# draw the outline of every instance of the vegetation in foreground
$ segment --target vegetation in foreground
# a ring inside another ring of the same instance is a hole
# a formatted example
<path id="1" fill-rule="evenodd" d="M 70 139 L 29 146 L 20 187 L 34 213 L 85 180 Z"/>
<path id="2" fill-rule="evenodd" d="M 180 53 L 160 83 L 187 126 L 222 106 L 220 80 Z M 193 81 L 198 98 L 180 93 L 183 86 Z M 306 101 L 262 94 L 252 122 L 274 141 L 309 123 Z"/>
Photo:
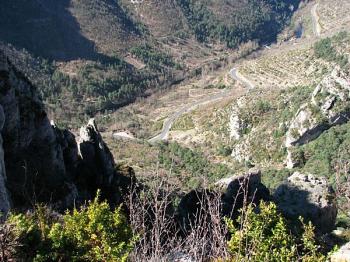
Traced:
<path id="1" fill-rule="evenodd" d="M 251 204 L 241 210 L 241 215 L 234 221 L 227 218 L 221 220 L 217 212 L 208 210 L 207 218 L 209 222 L 204 220 L 193 226 L 186 236 L 180 237 L 166 237 L 176 235 L 176 231 L 169 232 L 169 225 L 173 223 L 171 216 L 164 216 L 167 208 L 162 201 L 155 201 L 147 202 L 148 207 L 144 206 L 135 213 L 139 217 L 131 217 L 131 226 L 127 221 L 120 208 L 112 211 L 107 203 L 99 200 L 98 195 L 93 202 L 78 210 L 68 211 L 63 215 L 58 214 L 44 206 L 37 205 L 34 211 L 23 214 L 11 214 L 5 224 L 0 226 L 0 245 L 2 249 L 0 256 L 1 261 L 21 260 L 30 261 L 125 261 L 129 259 L 137 261 L 148 261 L 153 258 L 162 259 L 168 259 L 174 250 L 188 253 L 189 257 L 200 258 L 208 258 L 220 261 L 291 261 L 326 261 L 327 256 L 320 252 L 320 247 L 316 242 L 314 228 L 311 223 L 304 223 L 301 217 L 299 233 L 293 233 L 288 223 L 277 210 L 275 204 L 262 202 L 258 210 Z M 150 215 L 150 209 L 154 217 L 154 224 L 148 226 L 148 230 L 140 231 L 141 227 L 137 227 L 136 221 L 141 222 Z M 208 250 L 198 248 L 195 244 L 202 245 L 205 238 L 215 240 Z M 214 238 L 213 234 L 221 234 Z M 214 246 L 220 242 L 222 246 Z M 218 219 L 222 222 L 214 223 Z"/>
<path id="2" fill-rule="evenodd" d="M 15 259 L 27 261 L 126 261 L 129 254 L 132 249 L 135 239 L 125 217 L 122 212 L 120 207 L 111 212 L 108 202 L 100 202 L 98 193 L 97 197 L 85 207 L 83 207 L 79 210 L 68 211 L 63 215 L 58 214 L 41 205 L 37 205 L 33 212 L 14 214 L 10 215 L 6 223 L 2 228 L 3 231 L 8 230 L 8 236 L 1 235 L 1 240 L 4 250 L 0 261 L 7 261 L 10 259 Z"/>

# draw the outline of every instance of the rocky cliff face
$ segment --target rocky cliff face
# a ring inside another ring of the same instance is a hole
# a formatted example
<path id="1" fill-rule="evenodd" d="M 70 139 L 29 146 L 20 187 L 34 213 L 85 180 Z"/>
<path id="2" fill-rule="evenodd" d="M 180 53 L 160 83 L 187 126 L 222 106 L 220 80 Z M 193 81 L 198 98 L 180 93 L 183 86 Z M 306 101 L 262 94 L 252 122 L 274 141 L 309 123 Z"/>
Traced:
<path id="1" fill-rule="evenodd" d="M 91 120 L 87 126 L 82 128 L 79 141 L 77 143 L 74 135 L 67 130 L 61 130 L 49 121 L 42 102 L 35 87 L 9 63 L 6 57 L 0 53 L 0 106 L 3 110 L 0 115 L 3 143 L 3 147 L 0 147 L 0 187 L 1 209 L 8 210 L 10 197 L 13 206 L 27 206 L 37 202 L 48 202 L 64 208 L 79 200 L 83 200 L 95 194 L 96 189 L 113 187 L 114 192 L 118 192 L 120 180 L 117 173 L 112 155 L 103 141 L 93 120 Z M 6 194 L 5 184 L 10 195 Z M 130 181 L 127 179 L 122 182 Z"/>
<path id="2" fill-rule="evenodd" d="M 3 145 L 2 147 L 3 142 L 1 134 L 0 135 L 0 217 L 2 213 L 7 213 L 10 207 L 9 196 L 5 185 L 6 175 L 4 159 L 4 154 Z M 2 107 L 0 105 L 0 133 L 2 129 L 5 121 L 4 114 Z"/>
<path id="3" fill-rule="evenodd" d="M 0 104 L 3 108 L 4 112 L 5 122 L 2 131 L 7 177 L 7 187 L 11 193 L 11 197 L 15 205 L 20 205 L 28 201 L 33 200 L 51 199 L 54 201 L 59 198 L 65 190 L 66 176 L 65 167 L 63 158 L 62 149 L 58 143 L 54 130 L 51 126 L 44 109 L 43 104 L 35 88 L 27 81 L 23 75 L 16 71 L 8 61 L 4 55 L 0 55 L 1 78 L 2 86 L 0 92 Z"/>
<path id="4" fill-rule="evenodd" d="M 308 220 L 312 221 L 313 225 L 320 231 L 325 233 L 333 230 L 336 221 L 337 213 L 337 206 L 335 197 L 335 193 L 325 178 L 319 178 L 311 174 L 304 174 L 297 172 L 290 176 L 287 182 L 279 187 L 274 194 L 274 198 L 279 209 L 283 212 L 285 216 L 293 220 L 297 220 L 301 216 Z"/>
<path id="5" fill-rule="evenodd" d="M 243 130 L 246 126 L 246 125 L 243 121 L 240 116 L 240 111 L 242 107 L 244 107 L 247 102 L 245 96 L 243 96 L 236 101 L 232 107 L 232 112 L 230 118 L 229 126 L 230 134 L 230 139 L 235 140 L 239 140 L 242 136 Z"/>
<path id="6" fill-rule="evenodd" d="M 303 145 L 315 139 L 326 130 L 333 126 L 346 123 L 349 119 L 350 115 L 350 76 L 337 67 L 333 71 L 329 76 L 325 77 L 315 89 L 309 102 L 303 104 L 291 122 L 289 129 L 286 135 L 285 145 L 289 149 L 295 146 Z M 298 164 L 293 159 L 292 149 L 288 151 L 287 167 L 292 168 Z"/>

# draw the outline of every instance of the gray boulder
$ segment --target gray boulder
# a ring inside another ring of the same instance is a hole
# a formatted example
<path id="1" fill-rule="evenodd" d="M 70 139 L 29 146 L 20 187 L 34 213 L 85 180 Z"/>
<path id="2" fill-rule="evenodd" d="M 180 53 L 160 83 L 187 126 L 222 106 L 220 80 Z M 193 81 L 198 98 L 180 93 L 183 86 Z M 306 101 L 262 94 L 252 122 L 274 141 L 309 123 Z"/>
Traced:
<path id="1" fill-rule="evenodd" d="M 247 173 L 219 180 L 212 189 L 193 190 L 184 196 L 181 200 L 179 204 L 177 213 L 181 228 L 185 231 L 190 228 L 190 224 L 198 224 L 198 214 L 202 213 L 206 213 L 209 208 L 210 202 L 212 203 L 221 205 L 219 208 L 222 216 L 236 218 L 239 213 L 238 211 L 243 207 L 244 203 L 253 203 L 257 204 L 262 200 L 267 201 L 271 199 L 269 191 L 261 182 L 261 172 L 258 170 L 251 170 Z"/>
<path id="2" fill-rule="evenodd" d="M 244 202 L 249 203 L 253 203 L 258 204 L 262 200 L 266 201 L 270 200 L 270 195 L 269 191 L 261 182 L 261 171 L 253 169 L 248 172 L 244 174 L 238 175 L 223 179 L 218 181 L 215 185 L 223 191 L 222 197 L 223 209 L 223 214 L 226 216 L 236 216 L 239 209 L 243 207 Z"/>
<path id="3" fill-rule="evenodd" d="M 333 262 L 346 262 L 350 261 L 350 242 L 349 242 L 344 245 L 337 251 L 331 255 L 330 261 Z"/>
<path id="4" fill-rule="evenodd" d="M 294 220 L 301 216 L 307 220 L 312 222 L 319 231 L 324 233 L 332 231 L 336 222 L 337 210 L 335 195 L 335 193 L 325 178 L 320 178 L 310 174 L 304 174 L 296 172 L 291 176 L 289 177 L 287 182 L 276 189 L 274 196 L 274 199 L 279 209 L 286 217 Z"/>

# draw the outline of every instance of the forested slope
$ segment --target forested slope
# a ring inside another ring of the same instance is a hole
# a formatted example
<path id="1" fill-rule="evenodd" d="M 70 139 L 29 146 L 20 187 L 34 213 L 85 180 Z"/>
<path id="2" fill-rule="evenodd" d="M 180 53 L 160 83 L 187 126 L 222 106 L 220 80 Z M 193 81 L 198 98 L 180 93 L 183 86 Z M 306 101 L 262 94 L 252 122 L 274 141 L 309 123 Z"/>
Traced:
<path id="1" fill-rule="evenodd" d="M 291 15 L 298 5 L 299 0 L 266 0 L 262 1 L 252 0 L 241 1 L 235 0 L 226 1 L 190 0 L 164 1 L 147 0 L 143 1 L 111 0 L 64 0 L 60 1 L 48 0 L 13 0 L 2 3 L 0 7 L 0 41 L 2 47 L 14 64 L 27 74 L 30 80 L 38 86 L 54 118 L 68 122 L 124 105 L 145 94 L 146 90 L 168 86 L 196 72 L 207 62 L 218 58 L 217 50 L 222 53 L 229 48 L 236 48 L 242 43 L 249 41 L 263 43 L 274 40 L 277 34 L 289 21 Z M 212 49 L 216 44 L 220 49 Z"/>

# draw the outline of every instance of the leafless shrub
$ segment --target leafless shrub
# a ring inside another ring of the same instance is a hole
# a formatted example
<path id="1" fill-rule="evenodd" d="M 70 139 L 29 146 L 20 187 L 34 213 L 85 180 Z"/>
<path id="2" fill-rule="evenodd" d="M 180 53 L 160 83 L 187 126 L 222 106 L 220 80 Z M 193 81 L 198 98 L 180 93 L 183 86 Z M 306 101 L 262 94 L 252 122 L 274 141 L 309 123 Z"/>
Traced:
<path id="1" fill-rule="evenodd" d="M 129 195 L 129 210 L 131 225 L 134 231 L 134 234 L 139 236 L 139 240 L 130 258 L 133 261 L 184 261 L 184 256 L 186 261 L 210 261 L 216 259 L 228 259 L 230 255 L 227 249 L 227 238 L 229 234 L 227 226 L 223 219 L 222 208 L 222 193 L 206 190 L 196 191 L 196 208 L 187 213 L 187 217 L 180 217 L 179 212 L 176 212 L 174 206 L 174 200 L 176 196 L 174 187 L 167 184 L 166 178 L 155 183 L 146 190 L 136 193 L 135 191 Z M 244 206 L 252 199 L 248 197 L 247 182 L 241 184 L 239 194 L 243 194 Z M 241 209 L 244 213 L 245 208 Z"/>
<path id="2" fill-rule="evenodd" d="M 131 257 L 131 261 L 162 261 L 166 256 L 168 251 L 173 249 L 176 245 L 177 239 L 177 235 L 175 217 L 172 207 L 172 196 L 173 188 L 164 181 L 166 180 L 164 180 L 157 182 L 148 189 L 139 192 L 131 191 L 128 205 L 131 225 L 135 235 L 138 235 L 140 238 Z"/>
<path id="3" fill-rule="evenodd" d="M 229 255 L 227 249 L 226 239 L 228 232 L 226 225 L 222 218 L 221 205 L 222 207 L 221 198 L 221 194 L 217 192 L 213 192 L 203 191 L 203 194 L 198 198 L 200 202 L 199 207 L 194 216 L 194 219 L 189 219 L 189 230 L 187 231 L 183 240 L 182 249 L 186 253 L 195 261 L 202 261 L 211 260 L 215 258 L 227 258 Z"/>

